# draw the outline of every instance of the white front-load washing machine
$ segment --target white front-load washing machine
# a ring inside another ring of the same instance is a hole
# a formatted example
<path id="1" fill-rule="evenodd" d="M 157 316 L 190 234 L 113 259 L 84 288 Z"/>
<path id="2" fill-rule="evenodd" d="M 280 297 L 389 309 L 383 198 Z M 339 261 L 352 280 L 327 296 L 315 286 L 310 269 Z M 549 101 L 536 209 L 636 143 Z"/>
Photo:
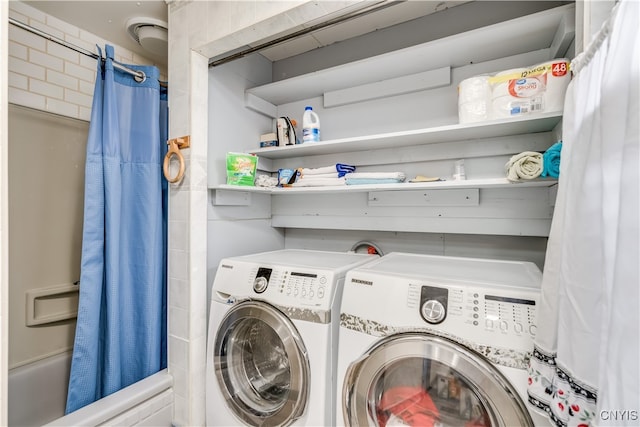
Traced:
<path id="1" fill-rule="evenodd" d="M 206 425 L 211 426 L 286 426 L 327 426 L 335 424 L 337 345 L 340 302 L 345 275 L 348 270 L 376 259 L 375 255 L 303 250 L 281 250 L 223 259 L 219 264 L 212 288 L 208 337 L 206 373 Z"/>
<path id="2" fill-rule="evenodd" d="M 397 253 L 391 253 L 367 265 L 350 271 L 345 279 L 339 334 L 337 424 L 353 426 L 503 426 L 507 427 L 540 425 L 545 419 L 529 410 L 526 403 L 527 369 L 536 328 L 536 313 L 539 302 L 541 274 L 535 263 Z"/>

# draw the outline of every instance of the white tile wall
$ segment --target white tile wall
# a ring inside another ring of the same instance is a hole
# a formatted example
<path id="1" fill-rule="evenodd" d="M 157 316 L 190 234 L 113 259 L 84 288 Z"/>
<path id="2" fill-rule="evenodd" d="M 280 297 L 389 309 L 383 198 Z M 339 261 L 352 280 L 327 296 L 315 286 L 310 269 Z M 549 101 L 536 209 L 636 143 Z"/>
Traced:
<path id="1" fill-rule="evenodd" d="M 8 74 L 8 102 L 78 119 L 89 120 L 97 65 L 96 59 L 86 56 L 13 25 L 9 25 Z M 114 45 L 117 61 L 130 64 L 147 65 L 153 62 L 130 51 L 42 12 L 20 1 L 10 1 L 9 6 L 9 17 L 89 51 L 96 52 L 95 45 Z M 166 70 L 161 66 L 161 76 L 166 76 Z"/>

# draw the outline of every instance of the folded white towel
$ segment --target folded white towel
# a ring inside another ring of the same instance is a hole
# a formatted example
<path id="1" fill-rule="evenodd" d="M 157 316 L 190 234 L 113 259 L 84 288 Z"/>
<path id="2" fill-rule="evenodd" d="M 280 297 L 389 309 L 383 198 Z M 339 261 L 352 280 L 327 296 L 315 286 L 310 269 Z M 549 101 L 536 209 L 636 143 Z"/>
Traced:
<path id="1" fill-rule="evenodd" d="M 336 172 L 332 173 L 314 174 L 306 174 L 302 171 L 301 174 L 298 180 L 301 179 L 306 179 L 327 178 L 339 178 L 339 174 Z"/>
<path id="2" fill-rule="evenodd" d="M 336 173 L 337 175 L 337 170 L 335 165 L 334 165 L 329 166 L 316 168 L 301 168 L 299 169 L 302 175 L 314 175 L 332 173 Z"/>
<path id="3" fill-rule="evenodd" d="M 307 187 L 330 186 L 335 186 L 346 185 L 346 181 L 345 178 L 305 178 L 303 179 L 299 179 L 294 183 L 290 185 L 293 187 Z"/>
<path id="4" fill-rule="evenodd" d="M 354 165 L 350 165 L 341 163 L 336 163 L 336 164 L 324 167 L 314 168 L 298 168 L 298 170 L 301 174 L 314 175 L 332 173 L 338 173 L 338 176 L 341 177 L 350 172 L 354 172 L 356 168 Z"/>
<path id="5" fill-rule="evenodd" d="M 540 176 L 543 170 L 543 157 L 542 153 L 526 151 L 512 156 L 505 166 L 507 174 L 507 178 L 509 181 L 516 182 L 522 180 L 527 180 L 534 179 Z"/>
<path id="6" fill-rule="evenodd" d="M 354 172 L 349 174 L 345 176 L 351 179 L 387 179 L 404 180 L 406 175 L 402 172 Z"/>
<path id="7" fill-rule="evenodd" d="M 258 175 L 255 180 L 254 186 L 259 187 L 273 187 L 277 186 L 278 181 L 277 177 L 274 177 L 266 175 Z"/>

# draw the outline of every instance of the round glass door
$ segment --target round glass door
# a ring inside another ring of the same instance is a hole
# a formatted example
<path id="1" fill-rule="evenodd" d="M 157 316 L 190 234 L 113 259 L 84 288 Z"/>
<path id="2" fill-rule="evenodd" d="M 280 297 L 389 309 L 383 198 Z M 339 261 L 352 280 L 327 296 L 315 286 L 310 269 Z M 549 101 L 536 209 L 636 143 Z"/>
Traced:
<path id="1" fill-rule="evenodd" d="M 232 308 L 223 319 L 215 340 L 214 355 L 215 370 L 219 385 L 226 399 L 228 406 L 243 423 L 252 426 L 284 426 L 290 424 L 304 413 L 308 394 L 309 382 L 309 364 L 303 342 L 292 322 L 277 309 L 265 303 L 253 301 L 244 301 Z"/>
<path id="2" fill-rule="evenodd" d="M 427 334 L 417 333 L 403 333 L 384 338 L 350 366 L 345 376 L 343 390 L 343 413 L 346 424 L 352 426 L 373 426 L 388 427 L 395 426 L 446 427 L 450 426 L 489 427 L 534 426 L 529 413 L 515 390 L 499 371 L 482 356 L 452 341 Z"/>

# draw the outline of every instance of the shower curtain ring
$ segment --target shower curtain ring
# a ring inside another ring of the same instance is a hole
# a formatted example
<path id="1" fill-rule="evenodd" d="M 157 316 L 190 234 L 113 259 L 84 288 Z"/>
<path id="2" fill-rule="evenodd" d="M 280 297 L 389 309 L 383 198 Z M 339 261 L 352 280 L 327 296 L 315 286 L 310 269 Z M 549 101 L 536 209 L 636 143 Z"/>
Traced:
<path id="1" fill-rule="evenodd" d="M 143 83 L 146 79 L 146 74 L 142 71 L 139 70 L 137 73 L 139 73 L 133 76 L 135 81 L 138 83 Z"/>
<path id="2" fill-rule="evenodd" d="M 169 149 L 164 159 L 163 168 L 164 175 L 169 183 L 174 183 L 179 182 L 183 178 L 185 170 L 185 165 L 184 158 L 179 149 L 190 147 L 190 136 L 185 136 L 178 138 L 168 140 Z M 179 162 L 179 170 L 177 175 L 171 179 L 170 175 L 169 166 L 171 157 L 175 155 Z"/>

